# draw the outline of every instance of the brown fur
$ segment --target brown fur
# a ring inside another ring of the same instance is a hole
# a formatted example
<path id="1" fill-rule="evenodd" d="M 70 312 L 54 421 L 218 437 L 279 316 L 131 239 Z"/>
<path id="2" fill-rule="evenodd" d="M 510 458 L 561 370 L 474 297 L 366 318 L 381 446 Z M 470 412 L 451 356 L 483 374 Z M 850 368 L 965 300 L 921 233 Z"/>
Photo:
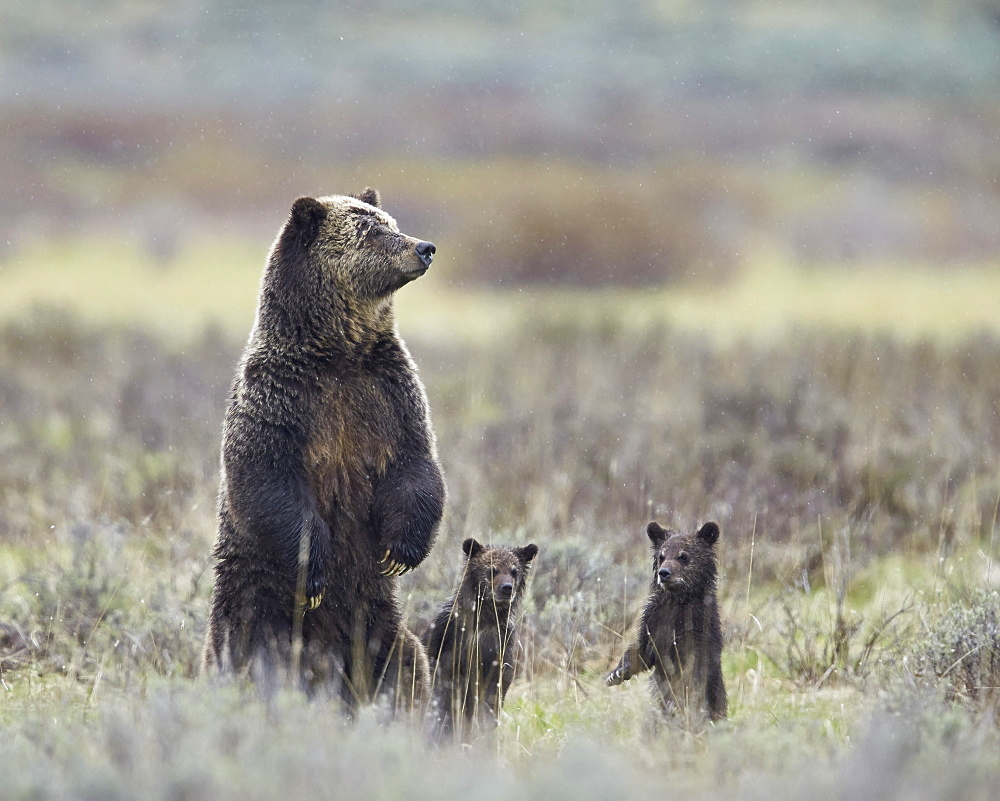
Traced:
<path id="1" fill-rule="evenodd" d="M 707 523 L 694 533 L 667 531 L 654 521 L 648 524 L 647 531 L 653 550 L 653 578 L 650 595 L 640 621 L 637 639 L 626 651 L 618 665 L 605 679 L 609 686 L 620 684 L 640 672 L 652 669 L 651 688 L 657 704 L 666 715 L 679 714 L 689 728 L 698 728 L 706 717 L 714 721 L 727 716 L 727 700 L 721 667 L 722 635 L 716 594 L 717 560 L 715 549 L 720 530 L 715 523 Z"/>
<path id="2" fill-rule="evenodd" d="M 431 685 L 429 661 L 424 647 L 419 637 L 404 626 L 400 626 L 393 652 L 387 661 L 385 673 L 378 677 L 376 684 L 379 691 L 393 699 L 394 713 L 409 714 L 416 720 L 422 716 L 431 697 Z"/>
<path id="3" fill-rule="evenodd" d="M 223 433 L 215 589 L 205 653 L 205 667 L 261 674 L 292 673 L 310 689 L 334 688 L 348 704 L 369 698 L 377 689 L 405 685 L 404 676 L 417 675 L 411 686 L 422 685 L 421 654 L 402 625 L 395 576 L 419 565 L 430 549 L 443 510 L 444 491 L 425 394 L 412 361 L 394 327 L 392 293 L 427 270 L 434 247 L 399 233 L 395 221 L 380 209 L 377 193 L 368 189 L 359 197 L 299 198 L 270 252 L 261 285 L 257 317 L 231 392 Z"/>
<path id="4" fill-rule="evenodd" d="M 533 544 L 518 548 L 482 545 L 470 537 L 462 545 L 468 557 L 460 584 L 452 598 L 445 604 L 422 637 L 430 661 L 432 688 L 431 724 L 436 735 L 453 732 L 463 739 L 496 725 L 504 698 L 514 678 L 520 654 L 517 627 L 517 617 L 529 567 L 539 548 Z"/>

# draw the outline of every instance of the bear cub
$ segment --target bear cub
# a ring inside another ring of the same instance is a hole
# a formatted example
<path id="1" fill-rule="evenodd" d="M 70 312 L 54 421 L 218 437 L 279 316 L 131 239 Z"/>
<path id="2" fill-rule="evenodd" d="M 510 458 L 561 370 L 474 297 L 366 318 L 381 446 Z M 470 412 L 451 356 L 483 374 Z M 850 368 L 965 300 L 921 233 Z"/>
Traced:
<path id="1" fill-rule="evenodd" d="M 517 618 L 529 567 L 539 548 L 533 544 L 517 548 L 483 545 L 471 537 L 462 544 L 467 560 L 461 581 L 452 598 L 445 603 L 422 637 L 430 664 L 432 689 L 431 728 L 435 734 L 456 733 L 464 739 L 470 734 L 496 726 L 501 706 L 514 677 L 520 653 L 517 626 Z"/>
<path id="2" fill-rule="evenodd" d="M 608 686 L 618 685 L 643 671 L 652 670 L 651 687 L 655 700 L 665 715 L 679 715 L 688 728 L 697 728 L 707 718 L 714 721 L 727 717 L 727 699 L 721 667 L 722 635 L 717 600 L 717 556 L 715 548 L 721 530 L 715 522 L 707 522 L 695 533 L 684 533 L 667 530 L 654 521 L 648 524 L 647 531 L 653 549 L 653 578 L 650 594 L 640 620 L 636 641 L 627 648 L 619 664 L 605 679 Z"/>

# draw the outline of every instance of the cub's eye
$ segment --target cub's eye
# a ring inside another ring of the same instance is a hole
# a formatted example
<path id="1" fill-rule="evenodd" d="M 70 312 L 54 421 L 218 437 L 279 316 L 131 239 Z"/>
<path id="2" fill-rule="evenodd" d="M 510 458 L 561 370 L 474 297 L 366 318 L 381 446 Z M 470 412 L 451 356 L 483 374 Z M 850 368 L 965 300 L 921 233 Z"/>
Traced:
<path id="1" fill-rule="evenodd" d="M 515 568 L 511 570 L 511 575 L 512 579 L 516 581 L 518 577 L 519 571 Z"/>
<path id="2" fill-rule="evenodd" d="M 690 559 L 689 555 L 685 552 L 681 552 L 677 557 L 678 561 L 681 565 L 685 565 L 685 566 L 689 564 Z"/>

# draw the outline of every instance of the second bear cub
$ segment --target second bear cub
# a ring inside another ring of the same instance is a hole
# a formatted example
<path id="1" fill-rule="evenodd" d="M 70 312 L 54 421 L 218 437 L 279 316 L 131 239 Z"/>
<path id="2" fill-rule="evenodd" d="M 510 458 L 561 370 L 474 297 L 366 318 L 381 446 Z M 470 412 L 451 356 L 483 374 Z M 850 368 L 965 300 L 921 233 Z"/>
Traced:
<path id="1" fill-rule="evenodd" d="M 605 679 L 608 686 L 617 685 L 646 670 L 653 670 L 651 685 L 655 697 L 664 712 L 669 715 L 680 713 L 688 726 L 696 727 L 707 717 L 713 721 L 727 717 L 727 699 L 721 667 L 722 635 L 716 594 L 717 562 L 715 546 L 721 531 L 715 522 L 707 522 L 694 534 L 667 531 L 653 520 L 646 529 L 653 548 L 653 578 L 650 596 L 641 617 L 637 639 L 625 652 L 619 664 Z"/>
<path id="2" fill-rule="evenodd" d="M 457 732 L 464 737 L 468 729 L 495 727 L 505 695 L 513 680 L 520 647 L 517 635 L 517 616 L 529 566 L 539 550 L 534 543 L 518 548 L 483 545 L 471 537 L 462 542 L 467 561 L 462 579 L 452 599 L 446 602 L 422 638 L 430 662 L 432 691 L 432 726 L 437 733 Z"/>

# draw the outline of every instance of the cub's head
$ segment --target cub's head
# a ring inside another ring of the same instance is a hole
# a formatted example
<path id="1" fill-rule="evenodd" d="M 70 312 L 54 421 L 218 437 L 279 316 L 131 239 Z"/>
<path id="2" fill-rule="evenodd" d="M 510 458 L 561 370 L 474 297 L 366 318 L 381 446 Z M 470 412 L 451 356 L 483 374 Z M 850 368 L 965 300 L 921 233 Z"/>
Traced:
<path id="1" fill-rule="evenodd" d="M 696 533 L 683 533 L 665 529 L 653 520 L 646 529 L 653 551 L 654 589 L 668 593 L 677 600 L 693 600 L 714 592 L 717 573 L 717 560 L 715 546 L 720 534 L 719 526 L 713 522 L 705 523 Z"/>
<path id="2" fill-rule="evenodd" d="M 464 580 L 465 585 L 476 588 L 478 601 L 491 601 L 497 606 L 516 604 L 522 595 L 529 566 L 539 550 L 535 543 L 516 548 L 501 546 L 484 546 L 472 537 L 463 542 L 463 549 L 468 558 Z"/>
<path id="3" fill-rule="evenodd" d="M 308 286 L 313 291 L 322 292 L 324 286 L 330 285 L 345 298 L 376 300 L 387 297 L 407 283 L 424 274 L 430 266 L 436 249 L 433 243 L 402 234 L 393 218 L 382 210 L 378 191 L 368 188 L 357 196 L 302 197 L 294 202 L 285 225 L 272 248 L 270 260 L 271 270 L 289 273 L 288 281 L 299 279 L 297 286 Z"/>

